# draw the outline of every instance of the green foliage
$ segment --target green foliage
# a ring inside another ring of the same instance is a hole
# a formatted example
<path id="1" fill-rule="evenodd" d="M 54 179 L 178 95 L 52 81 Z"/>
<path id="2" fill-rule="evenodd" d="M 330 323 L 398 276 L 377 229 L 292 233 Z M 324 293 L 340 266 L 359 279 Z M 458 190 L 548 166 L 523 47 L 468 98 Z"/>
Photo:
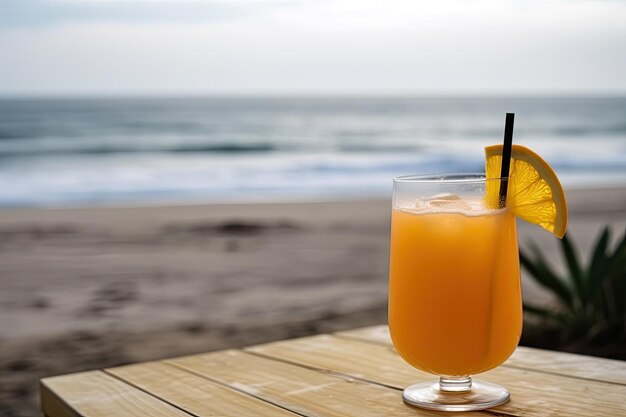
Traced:
<path id="1" fill-rule="evenodd" d="M 547 325 L 554 329 L 558 329 L 562 343 L 580 342 L 587 343 L 608 343 L 616 341 L 626 334 L 626 233 L 612 249 L 609 248 L 611 231 L 607 226 L 597 239 L 589 260 L 584 266 L 580 261 L 575 248 L 567 235 L 561 240 L 561 247 L 567 271 L 564 276 L 556 273 L 537 246 L 530 245 L 528 251 L 520 251 L 520 263 L 539 284 L 554 294 L 561 305 L 555 310 L 525 303 L 525 312 L 541 317 Z"/>

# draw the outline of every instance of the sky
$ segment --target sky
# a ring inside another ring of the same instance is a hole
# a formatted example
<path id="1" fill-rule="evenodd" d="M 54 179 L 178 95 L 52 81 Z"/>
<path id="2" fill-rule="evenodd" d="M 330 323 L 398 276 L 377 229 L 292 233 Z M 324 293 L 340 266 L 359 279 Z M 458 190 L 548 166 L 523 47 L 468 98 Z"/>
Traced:
<path id="1" fill-rule="evenodd" d="M 205 1 L 173 0 L 0 0 L 0 95 L 186 94 L 626 94 L 626 0 L 293 0 L 275 1 L 251 0 Z"/>

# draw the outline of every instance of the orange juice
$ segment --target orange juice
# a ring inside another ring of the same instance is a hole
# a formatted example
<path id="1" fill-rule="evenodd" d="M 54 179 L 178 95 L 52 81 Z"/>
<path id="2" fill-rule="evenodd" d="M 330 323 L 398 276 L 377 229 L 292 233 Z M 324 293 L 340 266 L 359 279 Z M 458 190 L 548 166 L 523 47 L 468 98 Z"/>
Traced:
<path id="1" fill-rule="evenodd" d="M 522 327 L 522 310 L 517 236 L 515 216 L 507 210 L 448 210 L 444 209 L 427 211 L 394 209 L 392 214 L 389 297 L 389 325 L 394 345 L 402 357 L 416 368 L 439 375 L 448 376 L 472 375 L 497 367 L 509 357 L 518 344 Z"/>

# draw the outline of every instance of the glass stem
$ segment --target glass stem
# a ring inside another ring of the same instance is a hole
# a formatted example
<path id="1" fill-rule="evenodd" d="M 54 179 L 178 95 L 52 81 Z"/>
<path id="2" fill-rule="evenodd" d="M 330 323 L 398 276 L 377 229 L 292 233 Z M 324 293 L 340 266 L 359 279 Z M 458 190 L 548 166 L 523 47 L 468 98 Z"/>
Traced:
<path id="1" fill-rule="evenodd" d="M 465 376 L 461 377 L 440 377 L 439 385 L 441 391 L 448 392 L 462 392 L 469 391 L 472 385 L 472 381 L 470 376 Z"/>

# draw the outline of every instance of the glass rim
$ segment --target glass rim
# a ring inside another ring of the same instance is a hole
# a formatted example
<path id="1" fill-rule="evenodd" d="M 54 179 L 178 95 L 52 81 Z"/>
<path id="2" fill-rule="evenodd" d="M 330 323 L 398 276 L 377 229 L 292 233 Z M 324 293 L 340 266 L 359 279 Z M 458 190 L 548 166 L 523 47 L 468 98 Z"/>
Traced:
<path id="1" fill-rule="evenodd" d="M 498 181 L 502 179 L 508 179 L 497 177 L 487 178 L 485 173 L 446 173 L 444 174 L 417 174 L 397 176 L 393 178 L 393 183 L 429 183 L 434 184 L 438 183 L 453 184 L 457 183 L 460 184 L 485 183 L 488 181 Z"/>

